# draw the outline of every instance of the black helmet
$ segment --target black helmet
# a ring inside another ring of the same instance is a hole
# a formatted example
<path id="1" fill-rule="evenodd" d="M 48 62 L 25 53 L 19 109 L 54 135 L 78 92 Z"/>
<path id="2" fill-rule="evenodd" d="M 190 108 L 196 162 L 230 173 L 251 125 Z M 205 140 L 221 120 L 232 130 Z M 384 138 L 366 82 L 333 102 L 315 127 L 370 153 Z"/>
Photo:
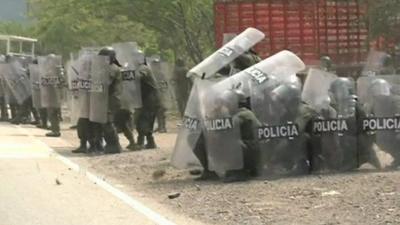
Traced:
<path id="1" fill-rule="evenodd" d="M 103 56 L 109 56 L 110 60 L 110 64 L 114 64 L 120 67 L 122 67 L 121 65 L 116 58 L 116 52 L 114 48 L 110 46 L 107 46 L 103 48 L 99 51 L 98 55 Z"/>
<path id="2" fill-rule="evenodd" d="M 251 55 L 248 54 L 250 53 L 243 53 L 243 54 L 237 57 L 234 61 L 235 67 L 240 70 L 242 70 L 246 69 L 251 66 L 252 66 L 252 60 Z"/>
<path id="3" fill-rule="evenodd" d="M 328 56 L 322 56 L 320 59 L 320 63 L 321 67 L 327 70 L 330 70 L 332 66 L 332 61 L 330 57 Z"/>
<path id="4" fill-rule="evenodd" d="M 331 100 L 336 100 L 341 99 L 348 98 L 353 95 L 355 95 L 355 85 L 353 80 L 349 78 L 348 78 L 340 77 L 342 78 L 337 78 L 336 80 L 332 82 L 330 86 L 329 91 L 331 98 L 334 98 Z"/>
<path id="5" fill-rule="evenodd" d="M 116 56 L 116 52 L 114 48 L 110 46 L 108 46 L 103 48 L 99 51 L 98 55 L 107 56 L 115 58 Z"/>
<path id="6" fill-rule="evenodd" d="M 290 106 L 297 105 L 301 100 L 301 90 L 296 85 L 292 84 L 282 84 L 277 87 L 271 92 L 271 96 L 272 98 L 275 102 L 279 102 L 283 105 Z"/>

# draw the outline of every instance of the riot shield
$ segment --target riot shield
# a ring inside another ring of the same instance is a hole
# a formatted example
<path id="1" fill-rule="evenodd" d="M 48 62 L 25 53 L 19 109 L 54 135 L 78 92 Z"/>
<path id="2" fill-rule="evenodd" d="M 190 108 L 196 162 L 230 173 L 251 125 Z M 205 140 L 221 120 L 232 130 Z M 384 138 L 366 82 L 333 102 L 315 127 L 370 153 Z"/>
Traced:
<path id="1" fill-rule="evenodd" d="M 129 110 L 133 111 L 135 109 L 142 107 L 141 84 L 140 78 L 136 75 L 135 71 L 138 67 L 140 63 L 144 61 L 144 55 L 139 52 L 137 44 L 133 42 L 128 42 L 126 43 L 119 43 L 113 44 L 116 54 L 118 61 L 123 65 L 122 74 L 122 84 L 123 88 L 121 96 L 121 103 L 123 108 Z"/>
<path id="2" fill-rule="evenodd" d="M 136 42 L 126 42 L 122 43 L 116 43 L 111 46 L 115 49 L 117 59 L 122 66 L 131 70 L 135 70 L 144 60 L 144 55 L 143 53 L 139 51 L 139 48 Z"/>
<path id="3" fill-rule="evenodd" d="M 77 62 L 77 68 L 72 67 L 73 71 L 78 74 L 78 103 L 79 107 L 78 116 L 80 118 L 84 118 L 88 119 L 89 118 L 90 106 L 90 93 L 89 93 L 91 86 L 91 82 L 90 78 L 92 63 L 92 58 L 95 54 L 82 54 L 79 58 Z"/>
<path id="4" fill-rule="evenodd" d="M 223 90 L 212 87 L 202 95 L 200 95 L 200 102 L 202 117 L 203 122 L 204 120 L 204 134 L 207 152 L 209 170 L 214 171 L 220 176 L 224 176 L 229 171 L 243 169 L 244 164 L 239 122 L 234 119 L 234 115 L 238 113 L 239 97 L 235 94 L 233 90 Z"/>
<path id="5" fill-rule="evenodd" d="M 386 76 L 380 75 L 373 78 L 369 77 L 363 77 L 359 78 L 358 82 L 365 84 L 358 89 L 359 92 L 364 93 L 368 93 L 368 97 L 362 100 L 361 102 L 366 113 L 361 119 L 360 123 L 362 127 L 362 132 L 368 134 L 371 140 L 375 140 L 374 146 L 376 147 L 378 151 L 383 151 L 390 155 L 394 159 L 390 162 L 382 162 L 382 164 L 387 165 L 390 163 L 391 168 L 397 168 L 400 164 L 400 151 L 399 147 L 400 143 L 400 94 L 398 90 L 400 90 L 400 77 L 397 75 L 388 75 Z"/>
<path id="6" fill-rule="evenodd" d="M 369 52 L 366 62 L 362 71 L 362 75 L 365 76 L 374 76 L 380 73 L 384 67 L 384 61 L 388 54 L 384 52 L 373 50 L 370 52 Z"/>
<path id="7" fill-rule="evenodd" d="M 67 97 L 70 114 L 70 119 L 71 124 L 77 124 L 79 117 L 79 90 L 78 85 L 79 79 L 78 62 L 80 61 L 70 61 L 67 63 L 66 70 L 68 85 L 68 97 Z"/>
<path id="8" fill-rule="evenodd" d="M 259 120 L 263 125 L 255 130 L 259 144 L 260 154 L 259 162 L 256 162 L 261 176 L 271 177 L 288 175 L 305 174 L 309 172 L 309 158 L 307 152 L 308 135 L 306 129 L 309 120 L 310 110 L 306 105 L 301 102 L 301 93 L 300 88 L 295 85 L 288 83 L 282 82 L 271 91 L 261 93 L 267 95 L 260 99 L 254 110 Z"/>
<path id="9" fill-rule="evenodd" d="M 4 73 L 7 69 L 6 67 L 6 63 L 4 62 L 0 62 L 0 97 L 5 98 L 6 98 L 6 84 L 4 80 Z"/>
<path id="10" fill-rule="evenodd" d="M 161 101 L 164 107 L 167 108 L 171 108 L 171 107 L 173 100 L 173 92 L 171 89 L 170 80 L 172 76 L 172 69 L 170 65 L 166 62 L 163 62 L 159 60 L 154 60 L 148 61 L 148 64 L 153 73 L 154 76 L 157 82 L 160 94 Z"/>
<path id="11" fill-rule="evenodd" d="M 90 100 L 89 115 L 89 120 L 93 122 L 105 124 L 108 120 L 108 112 L 109 90 L 109 86 L 111 83 L 110 76 L 111 72 L 111 68 L 110 64 L 109 57 L 103 56 L 97 56 L 92 56 L 91 63 L 91 69 L 90 73 L 91 77 Z"/>
<path id="12" fill-rule="evenodd" d="M 205 145 L 204 134 L 202 137 L 203 122 L 202 117 L 200 111 L 201 108 L 200 99 L 202 95 L 207 92 L 212 85 L 224 78 L 219 78 L 217 79 L 203 80 L 197 79 L 195 80 L 189 97 L 186 106 L 183 119 L 182 126 L 179 131 L 175 144 L 173 154 L 171 158 L 171 164 L 177 168 L 182 169 L 200 165 L 199 161 L 194 154 L 194 151 L 205 151 L 206 146 Z"/>
<path id="13" fill-rule="evenodd" d="M 4 82 L 3 73 L 4 65 L 3 67 L 4 63 L 0 62 L 0 98 L 4 98 L 5 97 Z"/>
<path id="14" fill-rule="evenodd" d="M 200 166 L 200 164 L 194 153 L 195 148 L 205 147 L 205 144 L 199 142 L 204 142 L 204 140 L 199 140 L 202 132 L 202 123 L 200 111 L 200 95 L 206 91 L 213 83 L 213 82 L 206 80 L 196 80 L 193 86 L 187 103 L 181 128 L 180 129 L 175 143 L 174 150 L 173 154 L 171 158 L 171 164 L 177 168 L 182 169 L 191 167 L 196 166 Z"/>
<path id="15" fill-rule="evenodd" d="M 318 112 L 318 117 L 312 119 L 312 125 L 311 142 L 312 156 L 311 163 L 313 171 L 318 172 L 347 171 L 358 168 L 358 160 L 357 141 L 358 135 L 357 126 L 355 88 L 354 81 L 349 78 L 335 78 L 335 74 L 331 74 L 318 70 L 312 70 L 308 75 L 302 96 L 304 100 Z"/>
<path id="16" fill-rule="evenodd" d="M 255 89 L 260 89 L 268 87 L 270 78 L 274 77 L 281 82 L 288 82 L 292 80 L 293 75 L 302 70 L 305 69 L 305 65 L 296 55 L 289 51 L 284 50 L 262 61 L 257 64 L 250 67 L 249 68 L 238 73 L 221 82 L 217 83 L 215 89 L 226 90 L 238 85 L 240 85 L 241 89 L 244 93 L 246 97 L 252 96 L 251 91 Z"/>
<path id="17" fill-rule="evenodd" d="M 40 81 L 39 66 L 36 64 L 29 64 L 29 68 L 30 78 L 32 90 L 32 100 L 33 106 L 35 109 L 39 109 L 42 108 L 41 103 L 40 85 Z"/>
<path id="18" fill-rule="evenodd" d="M 23 67 L 23 64 L 18 60 L 14 58 L 12 58 L 6 67 L 8 67 L 9 68 L 4 71 L 3 77 L 4 75 L 4 80 L 6 83 L 9 89 L 16 100 L 18 104 L 22 104 L 25 100 L 31 96 L 31 90 L 30 81 L 27 73 L 27 69 Z"/>
<path id="19" fill-rule="evenodd" d="M 337 77 L 335 74 L 325 71 L 314 68 L 311 68 L 308 72 L 307 77 L 304 83 L 302 94 L 302 100 L 312 106 L 316 109 L 320 108 L 322 106 L 329 96 L 328 92 L 330 85 Z"/>
<path id="20" fill-rule="evenodd" d="M 265 37 L 264 33 L 254 28 L 249 28 L 234 38 L 228 43 L 211 55 L 189 71 L 188 76 L 192 76 L 203 77 L 208 78 L 214 75 L 218 71 L 225 66 L 231 62 L 240 55 L 251 48 Z"/>
<path id="21" fill-rule="evenodd" d="M 38 57 L 39 71 L 40 74 L 41 102 L 43 108 L 60 108 L 62 103 L 63 95 L 63 90 L 64 80 L 62 68 L 62 61 L 61 56 L 46 56 L 42 57 Z"/>

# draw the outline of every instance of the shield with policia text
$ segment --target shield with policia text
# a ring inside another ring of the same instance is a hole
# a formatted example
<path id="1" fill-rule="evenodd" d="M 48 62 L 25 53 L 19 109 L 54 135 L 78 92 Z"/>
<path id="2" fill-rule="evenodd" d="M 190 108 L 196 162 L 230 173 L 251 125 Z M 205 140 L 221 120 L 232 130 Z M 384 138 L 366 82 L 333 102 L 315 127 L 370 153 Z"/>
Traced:
<path id="1" fill-rule="evenodd" d="M 296 118 L 301 113 L 297 109 L 300 102 L 300 88 L 297 82 L 293 82 L 295 77 L 294 75 L 305 68 L 304 63 L 295 55 L 288 51 L 283 51 L 241 72 L 243 77 L 238 79 L 239 75 L 235 75 L 224 81 L 228 85 L 228 80 L 243 83 L 243 90 L 246 96 L 250 96 L 251 108 L 258 119 L 263 125 L 254 131 L 259 142 L 260 155 L 257 164 L 259 174 L 263 176 L 299 172 L 303 172 L 307 166 L 306 157 L 306 146 L 301 125 L 297 123 Z M 246 80 L 244 74 L 248 74 Z"/>
<path id="2" fill-rule="evenodd" d="M 96 55 L 91 57 L 91 68 L 90 72 L 91 80 L 89 93 L 90 93 L 89 121 L 104 124 L 108 122 L 108 115 L 109 93 L 109 87 L 111 83 L 110 77 L 111 71 L 110 62 L 109 57 L 105 56 Z"/>
<path id="3" fill-rule="evenodd" d="M 324 71 L 316 69 L 311 69 L 308 74 L 304 87 L 302 95 L 303 100 L 312 106 L 317 111 L 318 116 L 312 120 L 312 131 L 311 135 L 312 159 L 311 163 L 313 170 L 319 172 L 342 171 L 349 171 L 358 167 L 358 155 L 357 140 L 358 136 L 357 129 L 356 101 L 355 88 L 355 84 L 353 80 L 349 78 L 339 78 L 334 74 Z"/>
<path id="4" fill-rule="evenodd" d="M 119 62 L 123 66 L 121 71 L 122 75 L 122 85 L 123 87 L 121 97 L 121 103 L 123 108 L 128 110 L 132 110 L 142 107 L 141 82 L 139 76 L 137 76 L 136 70 L 139 66 L 144 60 L 144 55 L 140 52 L 136 43 L 132 42 L 128 42 L 124 43 L 120 43 L 112 44 L 116 52 L 116 56 Z"/>
<path id="5" fill-rule="evenodd" d="M 214 53 L 190 70 L 187 76 L 193 76 L 194 82 L 187 104 L 184 115 L 183 125 L 180 129 L 174 149 L 174 151 L 171 162 L 176 168 L 185 168 L 199 163 L 193 153 L 200 145 L 205 145 L 204 140 L 204 135 L 199 124 L 202 124 L 202 118 L 200 113 L 199 115 L 200 105 L 200 97 L 201 93 L 205 93 L 207 88 L 224 78 L 214 77 L 214 75 L 222 68 L 231 62 L 241 54 L 263 39 L 265 35 L 261 32 L 253 28 L 250 28 L 235 38 L 223 47 Z M 201 78 L 207 78 L 207 80 L 199 79 Z"/>
<path id="6" fill-rule="evenodd" d="M 4 80 L 5 82 L 18 104 L 21 104 L 27 99 L 31 96 L 32 90 L 31 92 L 30 80 L 29 80 L 27 68 L 24 67 L 21 61 L 14 57 L 12 57 L 6 65 L 6 69 L 5 69 L 3 74 Z"/>
<path id="7" fill-rule="evenodd" d="M 51 55 L 45 56 L 38 57 L 38 61 L 40 77 L 41 99 L 41 103 L 43 108 L 60 108 L 62 103 L 63 97 L 63 91 L 65 83 L 62 65 L 62 61 L 61 56 Z"/>
<path id="8" fill-rule="evenodd" d="M 163 62 L 158 58 L 149 58 L 148 62 L 147 60 L 149 66 L 152 71 L 155 78 L 157 82 L 160 94 L 162 104 L 164 104 L 164 107 L 168 109 L 172 107 L 174 97 L 173 96 L 173 92 L 171 88 L 170 82 L 172 71 L 171 65 L 167 62 Z"/>
<path id="9" fill-rule="evenodd" d="M 68 102 L 70 113 L 70 119 L 71 124 L 77 124 L 79 117 L 79 90 L 78 86 L 79 78 L 79 73 L 78 69 L 79 69 L 78 65 L 79 61 L 78 60 L 68 61 L 66 68 L 66 70 L 68 85 Z"/>
<path id="10" fill-rule="evenodd" d="M 231 62 L 240 55 L 248 50 L 260 41 L 266 37 L 264 33 L 254 28 L 248 28 L 233 39 L 193 68 L 189 71 L 188 76 L 194 76 L 208 78 L 215 75 L 219 70 Z"/>
<path id="11" fill-rule="evenodd" d="M 400 149 L 399 151 L 400 142 L 400 79 L 398 75 L 380 75 L 373 77 L 363 77 L 359 78 L 358 83 L 363 85 L 358 85 L 358 92 L 366 94 L 365 98 L 361 99 L 361 103 L 366 113 L 360 120 L 362 132 L 368 134 L 369 138 L 376 142 L 372 145 L 379 151 L 383 151 L 389 154 L 393 158 L 389 167 L 396 168 L 400 165 Z"/>
<path id="12" fill-rule="evenodd" d="M 195 166 L 200 166 L 199 160 L 195 156 L 194 152 L 200 150 L 205 150 L 205 144 L 204 135 L 202 135 L 203 122 L 201 118 L 200 107 L 200 99 L 203 94 L 207 91 L 214 82 L 207 80 L 197 80 L 193 86 L 186 107 L 183 120 L 175 143 L 174 150 L 171 160 L 171 164 L 180 169 L 188 168 Z"/>
<path id="13" fill-rule="evenodd" d="M 40 85 L 40 81 L 39 66 L 36 64 L 29 64 L 29 69 L 31 85 L 32 93 L 32 99 L 33 107 L 36 109 L 38 109 L 42 108 L 41 103 Z"/>
<path id="14" fill-rule="evenodd" d="M 91 76 L 92 58 L 97 55 L 93 53 L 85 53 L 87 54 L 83 54 L 78 58 L 77 65 L 76 63 L 77 68 L 73 68 L 74 72 L 78 74 L 78 93 L 79 111 L 77 112 L 79 116 L 79 118 L 83 118 L 87 119 L 89 118 L 90 108 L 90 98 L 91 80 Z"/>

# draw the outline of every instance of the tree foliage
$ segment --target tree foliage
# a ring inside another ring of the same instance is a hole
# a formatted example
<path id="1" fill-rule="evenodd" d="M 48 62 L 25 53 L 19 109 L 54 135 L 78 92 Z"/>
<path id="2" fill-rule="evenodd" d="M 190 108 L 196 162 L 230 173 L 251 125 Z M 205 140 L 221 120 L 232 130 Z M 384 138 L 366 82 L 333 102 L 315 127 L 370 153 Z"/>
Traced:
<path id="1" fill-rule="evenodd" d="M 367 1 L 369 5 L 369 9 L 368 13 L 370 26 L 369 27 L 372 38 L 380 37 L 384 37 L 390 40 L 395 40 L 400 41 L 400 0 L 370 0 Z"/>
<path id="2" fill-rule="evenodd" d="M 100 46 L 122 41 L 137 41 L 147 54 L 159 54 L 172 59 L 177 56 L 186 57 L 194 62 L 200 62 L 213 46 L 212 0 L 122 0 L 29 0 L 32 7 L 30 14 L 31 18 L 35 20 L 34 27 L 34 32 L 40 40 L 42 49 L 46 52 L 60 52 L 65 55 L 84 46 Z"/>

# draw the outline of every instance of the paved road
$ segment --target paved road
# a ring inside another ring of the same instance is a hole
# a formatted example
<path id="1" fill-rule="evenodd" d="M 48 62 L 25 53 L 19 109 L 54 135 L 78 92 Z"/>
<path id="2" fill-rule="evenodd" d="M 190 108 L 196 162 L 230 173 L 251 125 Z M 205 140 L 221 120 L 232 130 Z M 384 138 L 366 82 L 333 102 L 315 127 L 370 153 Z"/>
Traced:
<path id="1" fill-rule="evenodd" d="M 27 135 L 18 127 L 0 123 L 0 224 L 5 225 L 101 225 L 109 225 L 156 224 L 90 181 L 84 176 L 70 169 L 51 155 L 51 150 L 45 145 L 34 137 Z"/>

